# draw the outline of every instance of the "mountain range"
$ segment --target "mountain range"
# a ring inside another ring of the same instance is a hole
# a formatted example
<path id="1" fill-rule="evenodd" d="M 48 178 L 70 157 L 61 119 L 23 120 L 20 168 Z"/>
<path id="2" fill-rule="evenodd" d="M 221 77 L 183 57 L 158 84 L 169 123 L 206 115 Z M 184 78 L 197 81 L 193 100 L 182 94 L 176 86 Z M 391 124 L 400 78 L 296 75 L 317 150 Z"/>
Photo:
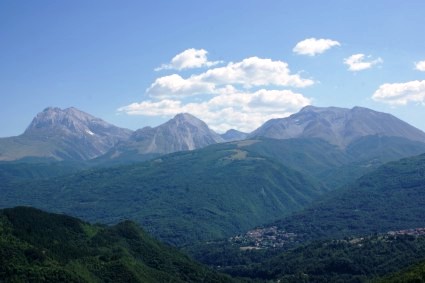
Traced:
<path id="1" fill-rule="evenodd" d="M 388 232 L 424 227 L 424 196 L 425 133 L 390 115 L 359 107 L 347 109 L 333 107 L 321 108 L 309 106 L 288 117 L 269 121 L 250 134 L 232 130 L 220 135 L 211 130 L 204 122 L 189 114 L 179 114 L 164 124 L 132 131 L 116 127 L 77 109 L 48 108 L 36 116 L 25 132 L 20 136 L 0 139 L 0 207 L 31 206 L 82 218 L 86 221 L 116 226 L 92 225 L 69 217 L 54 216 L 28 208 L 5 209 L 0 211 L 0 239 L 5 244 L 0 251 L 0 280 L 5 273 L 20 279 L 39 278 L 95 282 L 110 279 L 148 282 L 160 278 L 177 282 L 204 280 L 207 273 L 215 282 L 232 280 L 194 263 L 144 236 L 144 232 L 128 219 L 136 222 L 158 239 L 184 249 L 204 262 L 234 275 L 266 280 L 297 282 L 360 282 L 384 276 L 421 261 L 425 243 L 421 238 L 387 236 Z M 243 239 L 235 234 L 247 235 L 254 230 L 259 245 L 274 246 L 273 233 L 285 239 L 279 249 L 245 251 L 228 239 Z M 215 245 L 216 239 L 225 239 L 221 245 Z M 174 258 L 172 262 L 166 261 L 163 255 Z M 257 231 L 268 231 L 266 237 Z M 309 241 L 324 240 L 320 244 Z"/>
<path id="2" fill-rule="evenodd" d="M 356 107 L 349 109 L 333 107 L 321 107 L 307 106 L 297 113 L 285 118 L 270 120 L 251 133 L 245 133 L 234 130 L 230 130 L 220 135 L 211 130 L 206 123 L 187 113 L 179 114 L 167 122 L 156 127 L 147 127 L 134 131 L 117 127 L 81 111 L 75 108 L 62 109 L 49 107 L 36 116 L 23 134 L 18 136 L 0 139 L 0 161 L 41 159 L 62 160 L 89 160 L 96 159 L 101 162 L 114 161 L 142 161 L 173 152 L 198 149 L 212 144 L 261 137 L 277 139 L 310 138 L 317 138 L 344 149 L 363 137 L 373 136 L 394 137 L 401 137 L 412 141 L 425 142 L 425 133 L 389 114 L 374 111 L 366 108 Z"/>
<path id="3" fill-rule="evenodd" d="M 30 157 L 49 157 L 53 159 L 66 159 L 66 163 L 33 163 L 12 162 L 0 164 L 1 195 L 0 207 L 30 205 L 58 212 L 62 212 L 91 221 L 106 223 L 117 223 L 120 219 L 129 218 L 139 222 L 157 237 L 175 245 L 183 245 L 194 242 L 229 236 L 243 231 L 253 226 L 266 224 L 303 209 L 326 193 L 347 185 L 386 162 L 424 153 L 425 143 L 421 142 L 424 133 L 390 115 L 362 108 L 351 109 L 306 107 L 296 114 L 282 120 L 271 120 L 244 139 L 225 143 L 225 139 L 237 139 L 245 137 L 244 133 L 233 131 L 221 136 L 210 129 L 204 122 L 189 114 L 180 114 L 169 121 L 154 128 L 148 127 L 133 132 L 115 127 L 73 108 L 66 109 L 48 108 L 36 117 L 23 135 L 13 138 L 0 139 L 0 144 L 14 140 L 25 141 L 24 149 L 31 147 L 36 154 Z M 264 137 L 259 134 L 266 129 L 277 129 L 269 125 L 283 122 L 290 126 L 282 127 L 280 139 Z M 290 128 L 297 123 L 304 129 L 298 137 L 289 138 Z M 15 142 L 14 151 L 2 146 L 3 155 L 24 152 Z M 97 157 L 88 163 L 75 163 L 90 157 Z M 36 151 L 41 144 L 50 151 Z M 324 124 L 334 132 L 326 131 L 322 132 Z M 110 168 L 116 162 L 124 164 Z M 106 168 L 91 168 L 95 164 Z"/>

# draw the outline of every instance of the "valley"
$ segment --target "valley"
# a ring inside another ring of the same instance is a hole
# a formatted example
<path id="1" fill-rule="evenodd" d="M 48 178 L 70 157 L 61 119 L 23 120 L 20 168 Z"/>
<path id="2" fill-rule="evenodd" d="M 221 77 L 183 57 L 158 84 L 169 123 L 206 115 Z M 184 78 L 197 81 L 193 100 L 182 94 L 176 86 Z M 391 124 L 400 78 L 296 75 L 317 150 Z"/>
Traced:
<path id="1" fill-rule="evenodd" d="M 354 109 L 308 107 L 290 117 L 270 122 L 249 134 L 232 131 L 223 137 L 215 133 L 203 122 L 189 114 L 179 115 L 163 125 L 131 132 L 108 127 L 127 134 L 126 138 L 116 141 L 89 158 L 75 143 L 75 136 L 98 134 L 91 126 L 97 119 L 76 109 L 66 110 L 48 108 L 34 119 L 28 132 L 41 130 L 52 137 L 49 144 L 66 131 L 71 139 L 63 149 L 68 155 L 48 154 L 43 150 L 0 163 L 0 207 L 5 209 L 3 214 L 14 213 L 49 217 L 45 212 L 19 207 L 26 206 L 79 218 L 99 226 L 76 221 L 90 231 L 108 231 L 124 225 L 139 225 L 157 239 L 175 247 L 173 253 L 183 252 L 205 265 L 197 267 L 216 276 L 218 282 L 263 282 L 278 280 L 286 282 L 338 282 L 363 282 L 381 279 L 421 263 L 425 257 L 415 256 L 424 254 L 423 230 L 425 169 L 425 134 L 392 116 L 364 109 Z M 17 230 L 6 245 L 17 244 L 12 256 L 22 257 L 23 252 L 27 260 L 16 262 L 22 269 L 18 276 L 52 276 L 58 280 L 60 271 L 69 280 L 81 280 L 72 275 L 83 259 L 56 265 L 64 260 L 49 256 L 39 262 L 29 261 L 25 246 L 43 244 L 39 242 L 24 242 L 30 238 L 19 238 L 25 230 Z M 127 263 L 118 270 L 127 270 L 109 276 L 132 276 L 134 282 L 148 280 L 138 273 L 141 267 L 128 267 L 127 262 L 141 266 L 134 251 L 124 251 L 136 257 L 117 260 Z M 90 264 L 84 260 L 84 280 L 89 281 L 99 275 L 97 259 L 90 259 Z M 30 138 L 24 143 L 38 150 L 39 143 Z M 3 231 L 10 231 L 9 219 L 3 218 Z M 187 276 L 181 282 L 197 282 L 197 277 Z M 368 123 L 367 114 L 373 115 L 376 124 Z M 50 266 L 53 270 L 41 268 L 41 261 Z M 150 278 L 159 277 L 156 266 Z M 284 131 L 279 137 L 269 132 Z M 62 143 L 54 143 L 54 147 L 62 148 Z M 10 269 L 4 269 L 2 274 L 10 274 Z M 35 264 L 38 271 L 28 269 Z M 325 132 L 322 125 L 331 125 Z M 167 270 L 177 270 L 173 267 L 163 267 Z M 4 249 L 3 260 L 8 256 Z M 142 240 L 137 238 L 131 245 Z M 47 248 L 35 246 L 38 250 Z"/>
<path id="2" fill-rule="evenodd" d="M 0 283 L 345 283 L 425 283 L 425 42 L 422 37 L 425 20 L 425 1 L 272 0 L 158 1 L 57 0 L 29 1 L 4 0 L 0 2 L 0 130 Z"/>

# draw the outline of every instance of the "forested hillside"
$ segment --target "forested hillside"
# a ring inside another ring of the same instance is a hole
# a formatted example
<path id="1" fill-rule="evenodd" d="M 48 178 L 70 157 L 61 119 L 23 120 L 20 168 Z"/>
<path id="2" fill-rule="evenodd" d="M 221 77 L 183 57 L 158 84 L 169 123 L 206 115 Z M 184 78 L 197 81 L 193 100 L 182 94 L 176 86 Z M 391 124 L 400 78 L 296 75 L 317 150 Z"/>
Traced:
<path id="1" fill-rule="evenodd" d="M 71 217 L 63 215 L 51 214 L 27 207 L 19 207 L 11 209 L 0 210 L 0 281 L 5 282 L 233 282 L 228 276 L 220 275 L 196 263 L 180 253 L 176 249 L 165 246 L 150 237 L 137 225 L 129 221 L 123 222 L 111 227 L 92 225 Z"/>

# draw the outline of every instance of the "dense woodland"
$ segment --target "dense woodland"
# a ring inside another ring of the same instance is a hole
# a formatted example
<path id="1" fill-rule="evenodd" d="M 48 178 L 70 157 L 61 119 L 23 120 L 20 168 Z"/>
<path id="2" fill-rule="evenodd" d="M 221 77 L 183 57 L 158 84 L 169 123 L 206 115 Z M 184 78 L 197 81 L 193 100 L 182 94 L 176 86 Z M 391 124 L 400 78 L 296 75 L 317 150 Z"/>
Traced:
<path id="1" fill-rule="evenodd" d="M 68 216 L 47 213 L 31 208 L 20 207 L 12 209 L 5 209 L 0 212 L 0 278 L 2 282 L 234 282 L 229 276 L 221 275 L 204 267 L 183 255 L 174 248 L 161 244 L 149 236 L 135 224 L 128 221 L 109 227 L 89 224 Z"/>
<path id="2" fill-rule="evenodd" d="M 214 245 L 210 244 L 209 249 L 194 255 L 197 259 L 233 276 L 239 276 L 264 280 L 282 280 L 282 282 L 364 282 L 382 277 L 413 265 L 425 260 L 425 236 L 401 235 L 392 235 L 385 234 L 353 238 L 346 238 L 338 240 L 317 241 L 282 250 L 258 250 L 242 251 L 238 246 L 223 243 Z"/>

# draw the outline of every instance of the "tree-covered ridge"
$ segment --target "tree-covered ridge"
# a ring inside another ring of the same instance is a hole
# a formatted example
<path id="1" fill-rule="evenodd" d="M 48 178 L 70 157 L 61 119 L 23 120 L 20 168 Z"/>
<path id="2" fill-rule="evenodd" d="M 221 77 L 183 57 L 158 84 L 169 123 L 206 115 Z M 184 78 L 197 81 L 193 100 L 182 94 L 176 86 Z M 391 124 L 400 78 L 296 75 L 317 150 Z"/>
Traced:
<path id="1" fill-rule="evenodd" d="M 28 207 L 19 207 L 11 209 L 0 210 L 0 281 L 5 282 L 232 282 L 231 278 L 224 275 L 220 275 L 196 263 L 173 248 L 165 246 L 154 240 L 150 237 L 134 223 L 126 221 L 111 227 L 92 225 L 68 216 L 52 214 Z"/>
<path id="2" fill-rule="evenodd" d="M 425 170 L 425 154 L 385 164 L 373 172 L 363 176 L 347 188 L 334 193 L 323 200 L 311 206 L 304 211 L 283 219 L 275 224 L 282 229 L 303 236 L 307 239 L 330 238 L 386 232 L 386 231 L 425 227 Z"/>
<path id="3" fill-rule="evenodd" d="M 425 282 L 425 261 L 418 264 L 412 266 L 385 278 L 378 282 L 381 283 L 414 283 Z"/>
<path id="4" fill-rule="evenodd" d="M 202 149 L 171 154 L 141 163 L 104 168 L 94 168 L 75 173 L 74 168 L 69 169 L 70 175 L 35 181 L 31 177 L 44 178 L 52 167 L 52 176 L 59 176 L 69 168 L 61 168 L 59 164 L 13 164 L 0 166 L 0 180 L 5 180 L 0 188 L 0 207 L 11 207 L 19 205 L 27 205 L 75 216 L 89 221 L 114 224 L 123 219 L 130 219 L 139 223 L 153 235 L 172 244 L 181 246 L 201 241 L 227 237 L 282 218 L 290 213 L 299 211 L 328 191 L 350 182 L 366 172 L 371 171 L 386 160 L 425 151 L 425 144 L 409 141 L 402 138 L 371 136 L 354 142 L 346 151 L 319 139 L 299 139 L 277 140 L 264 138 L 213 145 Z M 294 228 L 289 224 L 282 229 L 291 233 Z M 315 237 L 321 234 L 313 231 Z M 331 211 L 343 204 L 339 203 Z M 386 150 L 382 153 L 382 144 Z M 358 152 L 368 152 L 363 155 Z"/>
<path id="5" fill-rule="evenodd" d="M 69 175 L 88 168 L 88 164 L 81 162 L 61 162 L 49 161 L 43 160 L 42 162 L 39 160 L 26 160 L 28 161 L 12 162 L 0 162 L 0 180 L 1 184 L 22 182 L 23 181 L 31 181 L 51 178 Z"/>
<path id="6" fill-rule="evenodd" d="M 234 243 L 209 243 L 204 249 L 192 250 L 192 254 L 196 259 L 231 275 L 244 277 L 267 282 L 312 282 L 368 282 L 384 278 L 407 267 L 425 260 L 425 234 L 418 235 L 385 233 L 367 236 L 317 241 L 301 245 L 282 248 L 270 248 L 246 250 Z"/>
<path id="7" fill-rule="evenodd" d="M 399 137 L 391 137 L 375 135 L 360 138 L 352 143 L 344 150 L 317 138 L 301 138 L 281 140 L 262 138 L 258 139 L 255 143 L 248 144 L 243 148 L 252 154 L 256 154 L 265 157 L 270 158 L 289 167 L 318 180 L 324 184 L 330 189 L 337 189 L 341 186 L 351 183 L 363 175 L 371 172 L 380 166 L 388 162 L 425 153 L 425 144 L 420 142 L 413 141 Z"/>
<path id="8" fill-rule="evenodd" d="M 208 240 L 230 236 L 255 226 L 276 220 L 294 211 L 299 210 L 325 192 L 326 188 L 311 178 L 278 162 L 248 152 L 236 144 L 221 144 L 199 150 L 172 154 L 144 163 L 101 169 L 94 169 L 68 176 L 45 181 L 21 183 L 0 188 L 3 196 L 0 200 L 0 206 L 30 205 L 51 211 L 58 211 L 95 222 L 116 223 L 123 219 L 130 219 L 139 223 L 155 236 L 175 245 L 189 244 L 197 241 Z"/>
<path id="9" fill-rule="evenodd" d="M 282 282 L 368 282 L 373 279 L 384 277 L 425 259 L 425 237 L 405 235 L 394 236 L 388 235 L 377 235 L 368 237 L 348 238 L 340 240 L 331 240 L 316 242 L 290 250 L 270 259 L 265 259 L 261 264 L 244 267 L 234 267 L 227 270 L 230 274 L 270 280 L 280 280 Z"/>

